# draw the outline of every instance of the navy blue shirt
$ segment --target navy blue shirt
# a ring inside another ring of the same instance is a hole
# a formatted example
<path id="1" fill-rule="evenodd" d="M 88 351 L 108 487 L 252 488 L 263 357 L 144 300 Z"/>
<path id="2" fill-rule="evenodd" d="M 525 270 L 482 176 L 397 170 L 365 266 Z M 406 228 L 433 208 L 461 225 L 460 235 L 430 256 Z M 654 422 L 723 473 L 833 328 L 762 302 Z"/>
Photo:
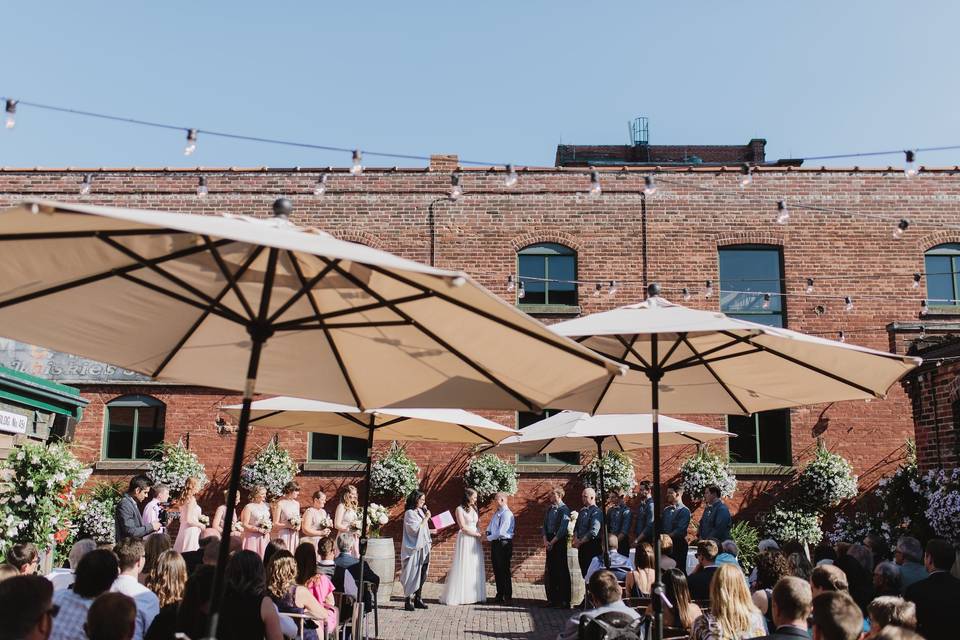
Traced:
<path id="1" fill-rule="evenodd" d="M 702 540 L 705 539 L 712 539 L 722 542 L 730 538 L 731 516 L 728 508 L 720 499 L 706 507 L 698 529 L 698 538 Z"/>
<path id="2" fill-rule="evenodd" d="M 607 524 L 608 532 L 614 534 L 627 536 L 631 530 L 632 513 L 630 507 L 624 504 L 619 504 L 610 508 L 607 513 Z"/>
<path id="3" fill-rule="evenodd" d="M 634 532 L 637 537 L 643 536 L 645 541 L 651 542 L 653 537 L 653 527 L 654 515 L 653 498 L 649 497 L 638 507 L 636 515 L 634 519 Z"/>
<path id="4" fill-rule="evenodd" d="M 682 504 L 678 506 L 669 506 L 664 509 L 662 521 L 662 532 L 674 538 L 686 538 L 687 532 L 691 518 L 691 512 L 686 506 Z"/>
<path id="5" fill-rule="evenodd" d="M 556 538 L 559 543 L 567 539 L 570 510 L 563 502 L 556 505 L 550 505 L 545 514 L 542 529 L 542 534 L 549 542 Z"/>
<path id="6" fill-rule="evenodd" d="M 598 538 L 600 533 L 601 528 L 602 512 L 599 507 L 594 504 L 588 507 L 584 507 L 579 510 L 575 526 L 574 536 L 579 539 L 584 539 L 588 542 Z"/>

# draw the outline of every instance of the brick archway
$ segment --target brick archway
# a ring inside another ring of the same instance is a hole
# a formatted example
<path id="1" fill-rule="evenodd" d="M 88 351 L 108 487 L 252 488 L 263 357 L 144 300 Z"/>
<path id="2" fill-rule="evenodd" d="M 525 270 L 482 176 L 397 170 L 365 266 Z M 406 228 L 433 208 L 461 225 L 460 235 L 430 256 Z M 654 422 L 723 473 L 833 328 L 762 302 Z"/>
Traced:
<path id="1" fill-rule="evenodd" d="M 383 243 L 378 237 L 368 232 L 361 230 L 348 230 L 350 231 L 336 232 L 332 235 L 341 240 L 357 243 L 376 249 L 382 249 Z"/>
<path id="2" fill-rule="evenodd" d="M 762 231 L 747 231 L 734 234 L 717 237 L 716 243 L 718 248 L 747 244 L 771 245 L 780 247 L 784 247 L 784 240 L 782 236 Z"/>
<path id="3" fill-rule="evenodd" d="M 953 230 L 941 230 L 921 237 L 917 240 L 917 244 L 921 249 L 923 253 L 939 245 L 949 243 L 960 243 L 960 232 Z"/>
<path id="4" fill-rule="evenodd" d="M 552 230 L 536 230 L 522 234 L 511 239 L 511 244 L 515 252 L 518 252 L 524 248 L 534 244 L 551 242 L 566 246 L 579 254 L 582 250 L 582 246 L 572 235 L 562 231 Z"/>

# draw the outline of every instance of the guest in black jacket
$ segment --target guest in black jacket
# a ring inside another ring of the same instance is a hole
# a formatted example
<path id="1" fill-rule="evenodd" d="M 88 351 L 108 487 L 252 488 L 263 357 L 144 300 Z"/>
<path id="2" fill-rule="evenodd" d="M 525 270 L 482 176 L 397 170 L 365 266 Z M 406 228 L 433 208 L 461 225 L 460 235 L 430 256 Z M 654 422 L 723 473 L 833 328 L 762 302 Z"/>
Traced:
<path id="1" fill-rule="evenodd" d="M 951 543 L 945 539 L 933 538 L 927 544 L 924 557 L 924 564 L 929 573 L 927 578 L 913 584 L 906 591 L 905 598 L 915 603 L 917 611 L 918 632 L 927 640 L 945 640 L 957 638 L 957 611 L 960 604 L 960 581 L 949 573 L 956 557 L 956 553 Z"/>
<path id="2" fill-rule="evenodd" d="M 696 556 L 698 561 L 698 566 L 688 577 L 688 583 L 691 597 L 695 600 L 708 600 L 710 596 L 710 582 L 717 569 L 715 561 L 719 551 L 718 544 L 713 540 L 699 540 L 697 544 Z"/>
<path id="3" fill-rule="evenodd" d="M 808 619 L 812 610 L 812 594 L 809 582 L 797 577 L 789 576 L 780 579 L 773 588 L 771 597 L 774 626 L 775 630 L 767 636 L 763 636 L 760 640 L 808 640 Z"/>

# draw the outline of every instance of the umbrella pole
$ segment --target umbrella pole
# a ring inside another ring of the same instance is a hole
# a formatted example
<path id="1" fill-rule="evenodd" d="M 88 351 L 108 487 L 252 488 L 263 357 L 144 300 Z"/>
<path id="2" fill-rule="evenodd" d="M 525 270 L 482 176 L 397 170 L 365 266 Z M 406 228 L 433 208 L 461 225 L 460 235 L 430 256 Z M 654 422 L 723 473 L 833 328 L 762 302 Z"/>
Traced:
<path id="1" fill-rule="evenodd" d="M 366 470 L 365 474 L 366 480 L 363 495 L 363 504 L 361 512 L 361 527 L 359 547 L 359 560 L 360 564 L 357 605 L 360 609 L 359 620 L 363 623 L 364 618 L 363 601 L 364 590 L 363 586 L 365 557 L 367 546 L 367 513 L 370 502 L 373 445 L 376 415 L 371 415 L 368 427 L 367 454 Z"/>
<path id="2" fill-rule="evenodd" d="M 659 363 L 658 344 L 658 334 L 651 334 L 651 368 L 646 372 L 651 384 L 653 494 L 653 539 L 655 580 L 652 590 L 652 601 L 654 614 L 653 625 L 653 640 L 662 640 L 663 604 L 663 589 L 661 565 L 661 544 L 660 540 L 661 522 L 660 508 L 661 494 L 661 482 L 659 424 L 659 383 L 664 375 Z"/>
<path id="3" fill-rule="evenodd" d="M 603 437 L 594 437 L 597 446 L 598 475 L 599 481 L 601 524 L 600 534 L 602 543 L 602 552 L 604 567 L 609 569 L 610 565 L 609 543 L 607 533 L 605 492 L 603 468 L 602 467 L 602 445 Z"/>

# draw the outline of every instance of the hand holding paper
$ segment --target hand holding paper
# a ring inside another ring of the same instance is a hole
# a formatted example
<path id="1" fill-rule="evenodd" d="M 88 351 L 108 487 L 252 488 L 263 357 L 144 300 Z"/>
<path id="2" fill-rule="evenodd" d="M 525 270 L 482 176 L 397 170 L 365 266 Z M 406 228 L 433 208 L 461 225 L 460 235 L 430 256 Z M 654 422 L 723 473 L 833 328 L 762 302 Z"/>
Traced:
<path id="1" fill-rule="evenodd" d="M 455 521 L 450 511 L 448 510 L 430 518 L 432 528 L 439 530 L 453 525 Z"/>

